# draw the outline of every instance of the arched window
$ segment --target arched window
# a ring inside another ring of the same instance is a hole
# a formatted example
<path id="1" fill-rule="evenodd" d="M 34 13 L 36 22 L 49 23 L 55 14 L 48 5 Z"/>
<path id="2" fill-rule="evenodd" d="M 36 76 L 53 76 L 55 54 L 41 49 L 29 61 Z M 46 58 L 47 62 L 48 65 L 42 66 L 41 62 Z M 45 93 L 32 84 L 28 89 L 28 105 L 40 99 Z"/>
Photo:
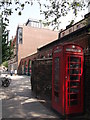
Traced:
<path id="1" fill-rule="evenodd" d="M 26 64 L 27 62 L 25 60 L 24 67 L 24 73 L 26 76 Z"/>
<path id="2" fill-rule="evenodd" d="M 30 77 L 31 73 L 31 60 L 29 60 L 28 65 L 28 74 Z"/>

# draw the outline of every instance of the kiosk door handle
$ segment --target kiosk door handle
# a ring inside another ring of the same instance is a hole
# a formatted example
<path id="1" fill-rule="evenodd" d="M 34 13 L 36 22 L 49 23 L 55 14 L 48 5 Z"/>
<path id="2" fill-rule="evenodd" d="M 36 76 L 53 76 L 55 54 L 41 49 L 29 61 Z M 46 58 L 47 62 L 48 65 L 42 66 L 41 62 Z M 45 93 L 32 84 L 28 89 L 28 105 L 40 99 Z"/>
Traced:
<path id="1" fill-rule="evenodd" d="M 65 79 L 67 79 L 67 76 L 65 76 Z"/>

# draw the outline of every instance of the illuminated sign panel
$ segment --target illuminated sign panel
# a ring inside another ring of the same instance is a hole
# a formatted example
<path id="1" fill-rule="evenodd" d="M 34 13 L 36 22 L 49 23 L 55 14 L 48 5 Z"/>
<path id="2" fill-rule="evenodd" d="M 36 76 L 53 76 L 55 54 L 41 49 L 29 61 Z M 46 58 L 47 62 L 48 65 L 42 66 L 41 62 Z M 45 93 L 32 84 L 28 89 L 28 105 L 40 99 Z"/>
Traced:
<path id="1" fill-rule="evenodd" d="M 63 50 L 61 49 L 57 49 L 53 52 L 56 53 L 61 52 Z"/>
<path id="2" fill-rule="evenodd" d="M 78 49 L 66 48 L 66 51 L 69 52 L 77 52 L 81 53 L 81 51 L 82 50 Z"/>

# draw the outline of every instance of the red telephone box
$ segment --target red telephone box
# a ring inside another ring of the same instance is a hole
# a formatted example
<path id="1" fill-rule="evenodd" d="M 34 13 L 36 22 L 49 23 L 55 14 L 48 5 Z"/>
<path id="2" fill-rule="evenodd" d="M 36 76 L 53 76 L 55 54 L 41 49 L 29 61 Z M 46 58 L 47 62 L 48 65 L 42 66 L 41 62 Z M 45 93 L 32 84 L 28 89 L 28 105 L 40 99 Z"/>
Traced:
<path id="1" fill-rule="evenodd" d="M 82 47 L 79 46 L 75 44 L 66 44 L 64 45 L 60 45 L 56 46 L 53 50 L 53 55 L 52 72 L 52 107 L 57 111 L 63 115 L 66 115 L 74 113 L 82 113 L 83 111 L 83 51 Z"/>

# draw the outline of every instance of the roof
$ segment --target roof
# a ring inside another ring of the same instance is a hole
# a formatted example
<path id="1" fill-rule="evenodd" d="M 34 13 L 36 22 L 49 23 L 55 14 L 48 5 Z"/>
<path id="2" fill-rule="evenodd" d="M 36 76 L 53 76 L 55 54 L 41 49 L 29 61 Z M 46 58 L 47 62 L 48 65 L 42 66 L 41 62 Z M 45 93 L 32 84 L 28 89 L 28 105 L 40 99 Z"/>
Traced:
<path id="1" fill-rule="evenodd" d="M 90 24 L 87 26 L 85 26 L 67 35 L 63 37 L 53 41 L 53 42 L 50 43 L 43 46 L 37 49 L 40 51 L 43 49 L 45 49 L 47 47 L 51 46 L 51 45 L 59 43 L 60 44 L 64 42 L 67 42 L 68 40 L 69 39 L 70 41 L 69 37 L 70 39 L 70 36 L 81 35 L 79 34 L 83 32 L 83 36 L 84 34 L 83 30 L 84 31 L 86 31 L 88 35 L 88 32 L 87 29 L 90 28 Z M 72 38 L 73 38 L 72 36 L 71 40 Z"/>

